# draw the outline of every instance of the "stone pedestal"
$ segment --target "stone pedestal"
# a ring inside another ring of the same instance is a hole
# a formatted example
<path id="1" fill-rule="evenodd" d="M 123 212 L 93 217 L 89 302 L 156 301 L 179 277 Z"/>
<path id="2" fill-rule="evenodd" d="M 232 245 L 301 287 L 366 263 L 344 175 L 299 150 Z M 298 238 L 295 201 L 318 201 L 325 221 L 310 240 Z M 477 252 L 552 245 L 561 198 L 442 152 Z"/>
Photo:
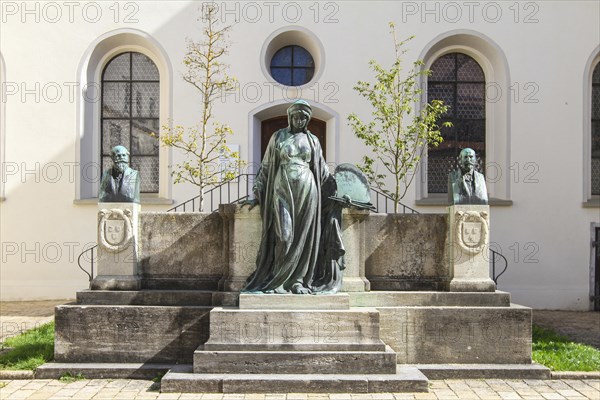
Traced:
<path id="1" fill-rule="evenodd" d="M 365 276 L 365 221 L 369 214 L 368 210 L 344 209 L 342 215 L 342 233 L 343 243 L 346 250 L 345 259 L 345 269 L 343 272 L 343 279 L 342 292 L 362 292 L 370 290 L 370 283 Z"/>
<path id="2" fill-rule="evenodd" d="M 219 212 L 223 219 L 223 259 L 224 265 L 223 272 L 223 277 L 219 283 L 219 290 L 226 292 L 233 292 L 240 291 L 243 287 L 247 277 L 256 269 L 256 258 L 260 246 L 262 229 L 261 225 L 260 210 L 259 205 L 250 211 L 248 206 L 242 207 L 238 204 L 221 204 L 219 208 Z"/>
<path id="3" fill-rule="evenodd" d="M 489 249 L 489 205 L 454 205 L 449 207 L 448 242 L 448 261 L 450 269 L 453 273 L 453 277 L 450 283 L 450 291 L 457 292 L 493 292 L 496 288 L 495 284 L 489 276 L 489 260 L 486 253 Z"/>
<path id="4" fill-rule="evenodd" d="M 94 290 L 141 290 L 141 280 L 139 274 L 140 249 L 139 232 L 139 221 L 140 205 L 136 203 L 98 203 L 98 244 L 97 275 L 93 280 L 90 287 Z"/>
<path id="5" fill-rule="evenodd" d="M 219 290 L 226 292 L 233 292 L 240 291 L 243 287 L 247 277 L 256 269 L 256 258 L 260 246 L 262 231 L 262 225 L 259 205 L 250 211 L 248 206 L 242 207 L 238 204 L 221 204 L 219 212 L 223 219 L 223 248 L 224 272 L 223 277 L 219 283 Z M 346 252 L 345 258 L 346 268 L 343 273 L 343 292 L 360 292 L 370 290 L 370 284 L 365 275 L 365 256 L 364 223 L 370 212 L 364 210 L 344 209 L 342 219 L 342 229 L 343 241 Z"/>

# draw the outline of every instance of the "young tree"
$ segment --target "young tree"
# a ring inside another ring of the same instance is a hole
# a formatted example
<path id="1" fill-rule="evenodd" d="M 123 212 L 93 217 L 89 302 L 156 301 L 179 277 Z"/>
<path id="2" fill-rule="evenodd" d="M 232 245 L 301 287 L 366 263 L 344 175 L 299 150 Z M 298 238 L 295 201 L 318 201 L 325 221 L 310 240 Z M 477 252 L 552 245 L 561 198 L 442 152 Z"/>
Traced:
<path id="1" fill-rule="evenodd" d="M 417 83 L 422 76 L 430 75 L 430 71 L 422 68 L 423 63 L 420 59 L 414 62 L 406 77 L 402 77 L 402 55 L 408 51 L 403 48 L 413 36 L 399 43 L 397 39 L 395 24 L 389 23 L 390 29 L 394 44 L 395 60 L 389 71 L 374 60 L 368 62 L 375 74 L 375 83 L 359 81 L 353 89 L 369 101 L 373 109 L 371 122 L 363 122 L 354 112 L 348 116 L 349 123 L 356 136 L 361 139 L 372 150 L 373 158 L 364 155 L 363 164 L 358 167 L 366 174 L 367 178 L 394 201 L 394 212 L 397 213 L 400 200 L 404 197 L 415 176 L 415 170 L 428 144 L 436 147 L 443 141 L 437 121 L 448 110 L 442 101 L 434 100 L 422 105 L 420 111 L 413 116 L 415 102 L 420 101 L 422 91 Z M 378 171 L 379 164 L 393 177 L 393 188 L 387 189 L 385 181 L 386 174 Z M 441 126 L 452 126 L 449 122 Z"/>
<path id="2" fill-rule="evenodd" d="M 182 150 L 186 156 L 186 160 L 174 166 L 172 173 L 175 183 L 188 182 L 199 187 L 199 211 L 203 211 L 204 194 L 212 188 L 235 178 L 236 172 L 245 164 L 240 158 L 238 153 L 231 150 L 227 144 L 227 139 L 234 133 L 228 125 L 213 120 L 213 108 L 216 101 L 226 95 L 227 91 L 234 88 L 236 80 L 228 74 L 229 66 L 222 61 L 230 45 L 227 36 L 231 26 L 219 28 L 217 10 L 214 4 L 203 4 L 202 19 L 205 23 L 202 42 L 188 40 L 187 51 L 183 61 L 186 69 L 183 79 L 195 87 L 201 94 L 200 121 L 196 126 L 186 128 L 180 125 L 171 128 L 165 125 L 159 139 L 163 145 Z M 226 165 L 222 164 L 227 159 Z"/>

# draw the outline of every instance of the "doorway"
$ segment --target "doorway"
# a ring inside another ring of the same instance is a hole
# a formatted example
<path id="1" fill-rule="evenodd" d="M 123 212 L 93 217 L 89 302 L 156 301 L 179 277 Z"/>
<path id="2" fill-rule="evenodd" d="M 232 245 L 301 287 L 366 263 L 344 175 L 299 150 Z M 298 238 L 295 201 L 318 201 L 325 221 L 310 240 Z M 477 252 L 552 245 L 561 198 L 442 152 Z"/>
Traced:
<path id="1" fill-rule="evenodd" d="M 261 161 L 264 156 L 268 143 L 273 133 L 280 129 L 284 128 L 288 126 L 288 120 L 287 116 L 281 116 L 262 121 L 261 126 Z M 318 138 L 322 148 L 324 158 L 327 159 L 326 154 L 326 122 L 318 119 L 312 118 L 309 123 L 308 128 L 309 131 Z"/>

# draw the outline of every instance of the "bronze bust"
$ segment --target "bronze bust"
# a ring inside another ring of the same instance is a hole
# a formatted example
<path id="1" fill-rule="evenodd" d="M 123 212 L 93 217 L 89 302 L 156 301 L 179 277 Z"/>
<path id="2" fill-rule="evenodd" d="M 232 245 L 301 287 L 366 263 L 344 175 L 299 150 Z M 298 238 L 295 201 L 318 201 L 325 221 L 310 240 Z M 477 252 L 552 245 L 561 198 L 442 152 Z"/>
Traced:
<path id="1" fill-rule="evenodd" d="M 119 145 L 112 148 L 111 155 L 113 165 L 104 171 L 100 185 L 99 198 L 99 202 L 112 202 L 135 203 L 139 203 L 140 183 L 139 176 L 139 172 L 129 167 L 129 151 L 123 146 Z"/>
<path id="2" fill-rule="evenodd" d="M 470 148 L 464 148 L 459 155 L 459 169 L 453 171 L 449 174 L 448 185 L 448 194 L 450 204 L 476 204 L 483 205 L 488 204 L 488 199 L 485 178 L 482 174 L 475 170 L 476 162 L 476 155 L 474 150 Z"/>

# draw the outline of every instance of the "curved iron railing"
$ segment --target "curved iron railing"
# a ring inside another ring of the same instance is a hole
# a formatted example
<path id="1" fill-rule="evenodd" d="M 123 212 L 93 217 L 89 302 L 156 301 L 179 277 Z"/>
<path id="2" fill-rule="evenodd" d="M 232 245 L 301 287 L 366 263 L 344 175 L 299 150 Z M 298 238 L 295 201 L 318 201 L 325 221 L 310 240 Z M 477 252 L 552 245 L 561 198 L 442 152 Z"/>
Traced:
<path id="1" fill-rule="evenodd" d="M 89 280 L 90 284 L 93 279 L 94 271 L 94 250 L 97 249 L 98 245 L 94 245 L 94 246 L 86 250 L 85 250 L 79 255 L 77 260 L 78 266 L 86 275 L 88 275 Z M 82 267 L 81 263 L 81 259 L 88 251 L 90 254 L 90 261 L 91 267 L 89 272 Z"/>
<path id="2" fill-rule="evenodd" d="M 492 266 L 492 279 L 497 286 L 498 280 L 506 271 L 508 267 L 508 262 L 505 256 L 504 256 L 500 253 L 490 248 L 491 249 L 489 249 L 492 254 L 491 260 Z M 504 262 L 504 267 L 501 272 L 497 275 L 496 274 L 496 256 L 499 256 Z"/>

